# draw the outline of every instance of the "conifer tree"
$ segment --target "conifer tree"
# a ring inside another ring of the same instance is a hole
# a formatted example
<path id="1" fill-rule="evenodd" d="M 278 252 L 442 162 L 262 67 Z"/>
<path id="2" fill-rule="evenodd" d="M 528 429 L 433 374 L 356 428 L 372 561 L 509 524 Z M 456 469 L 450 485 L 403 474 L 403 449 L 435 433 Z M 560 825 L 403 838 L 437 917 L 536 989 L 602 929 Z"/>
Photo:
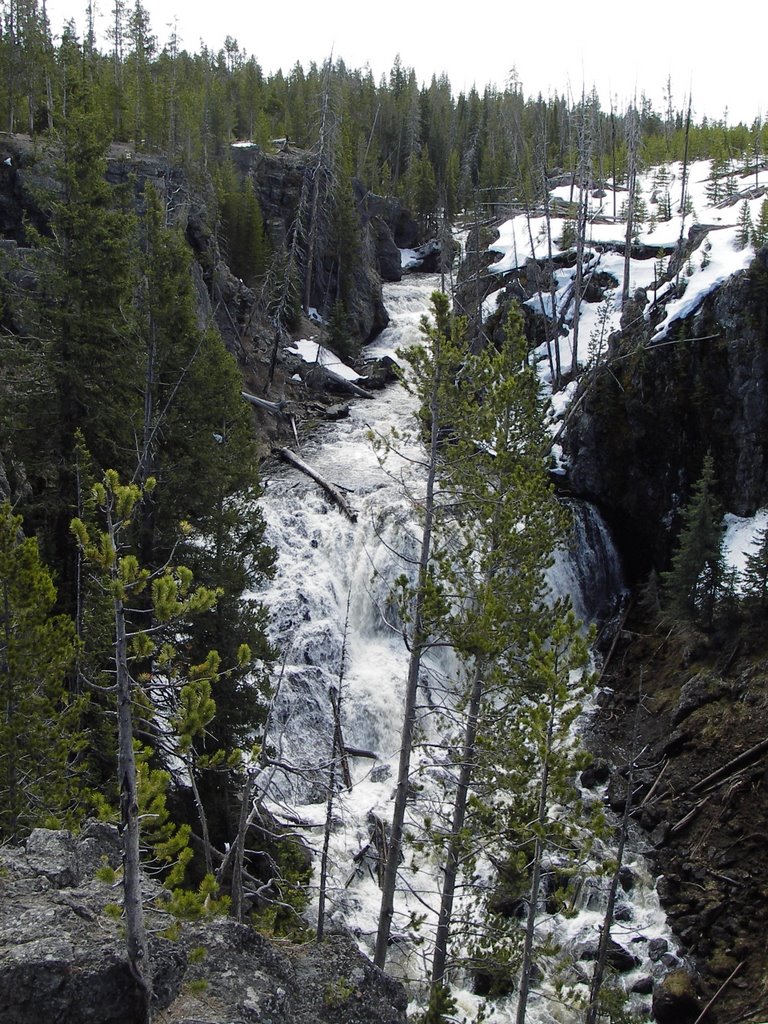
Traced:
<path id="1" fill-rule="evenodd" d="M 273 572 L 274 552 L 263 543 L 264 521 L 257 503 L 259 493 L 256 451 L 248 409 L 241 398 L 241 373 L 216 332 L 199 326 L 188 250 L 178 228 L 166 227 L 158 195 L 148 189 L 143 274 L 137 305 L 137 325 L 145 347 L 144 398 L 139 467 L 135 478 L 141 483 L 152 474 L 160 485 L 141 503 L 141 555 L 147 567 L 160 566 L 173 550 L 188 563 L 199 583 L 221 592 L 216 607 L 198 615 L 190 624 L 187 642 L 192 659 L 203 662 L 211 648 L 216 649 L 227 669 L 217 688 L 216 717 L 201 740 L 197 765 L 205 765 L 214 750 L 233 751 L 259 723 L 268 682 L 268 668 L 275 655 L 266 635 L 266 609 L 249 595 Z M 225 817 L 231 794 L 223 771 L 204 781 L 198 776 L 195 781 Z M 246 662 L 239 655 L 244 643 L 252 654 Z M 179 534 L 180 521 L 187 523 L 186 533 Z"/>
<path id="2" fill-rule="evenodd" d="M 112 604 L 114 620 L 114 688 L 117 710 L 118 752 L 117 773 L 123 846 L 123 889 L 127 956 L 132 975 L 136 983 L 142 1022 L 151 1020 L 152 976 L 141 886 L 139 774 L 134 743 L 137 733 L 137 719 L 146 714 L 152 698 L 151 680 L 138 680 L 134 666 L 154 657 L 157 649 L 158 626 L 210 608 L 215 604 L 217 593 L 204 587 L 192 588 L 192 572 L 185 568 L 168 566 L 154 574 L 129 550 L 128 537 L 143 492 L 137 484 L 122 484 L 115 470 L 107 470 L 103 482 L 94 486 L 94 498 L 103 516 L 103 528 L 92 534 L 81 519 L 72 519 L 71 528 L 84 555 Z M 130 622 L 130 607 L 147 588 L 151 590 L 151 609 L 143 626 Z M 206 666 L 197 676 L 199 681 L 217 670 L 211 655 Z M 168 646 L 159 651 L 160 663 L 168 662 L 174 655 Z M 155 482 L 150 476 L 143 484 L 147 492 L 153 490 Z"/>
<path id="3" fill-rule="evenodd" d="M 417 603 L 411 617 L 420 632 L 411 642 L 411 667 L 417 636 L 421 658 L 433 643 L 451 644 L 462 666 L 464 725 L 461 739 L 452 733 L 456 782 L 449 823 L 430 831 L 443 857 L 444 873 L 432 971 L 432 1004 L 434 1012 L 444 996 L 455 891 L 462 872 L 469 876 L 481 843 L 494 852 L 494 863 L 510 856 L 530 860 L 531 909 L 527 929 L 512 940 L 529 986 L 542 865 L 548 850 L 576 834 L 581 824 L 579 808 L 557 830 L 548 825 L 552 803 L 576 799 L 571 780 L 578 764 L 568 729 L 580 705 L 572 689 L 574 669 L 584 667 L 587 646 L 573 617 L 547 606 L 544 576 L 562 518 L 548 485 L 537 377 L 525 364 L 521 314 L 511 313 L 505 348 L 472 354 L 462 337 L 462 321 L 449 315 L 446 296 L 434 295 L 435 325 L 428 328 L 432 353 L 420 346 L 408 354 L 417 394 L 430 401 L 421 414 L 438 437 L 427 461 L 433 492 L 429 507 L 430 548 L 421 554 L 425 567 L 410 594 Z M 490 927 L 484 954 L 510 956 L 509 951 Z M 391 915 L 393 891 L 385 874 L 381 909 Z M 413 713 L 407 705 L 404 738 L 412 743 Z M 392 821 L 395 843 L 400 842 L 398 806 Z M 386 927 L 381 918 L 377 945 L 378 963 Z M 510 854 L 509 835 L 520 835 L 520 847 Z M 521 735 L 520 749 L 510 750 L 509 736 Z M 400 779 L 407 779 L 408 765 L 401 752 Z M 387 868 L 392 872 L 393 843 L 390 839 Z M 491 833 L 489 820 L 507 823 Z M 474 810 L 473 791 L 483 811 Z M 532 819 L 537 823 L 530 833 L 525 823 Z"/>
<path id="4" fill-rule="evenodd" d="M 690 501 L 682 511 L 682 524 L 670 570 L 662 574 L 665 605 L 670 614 L 711 626 L 722 588 L 724 573 L 722 549 L 722 512 L 715 493 L 716 484 L 713 458 L 711 452 L 705 456 L 701 476 L 695 485 Z"/>
<path id="5" fill-rule="evenodd" d="M 423 346 L 414 347 L 408 355 L 415 372 L 415 389 L 422 401 L 424 413 L 429 423 L 426 490 L 422 505 L 422 534 L 416 584 L 410 595 L 410 651 L 395 802 L 382 882 L 382 897 L 373 963 L 383 969 L 386 961 L 394 907 L 394 899 L 403 841 L 403 832 L 411 757 L 416 727 L 416 707 L 422 659 L 430 646 L 428 607 L 436 598 L 433 574 L 431 570 L 432 539 L 435 511 L 435 486 L 440 435 L 443 425 L 442 417 L 445 410 L 445 365 L 441 358 L 441 345 L 450 343 L 455 326 L 450 315 L 447 295 L 433 293 L 434 325 L 424 317 L 420 329 L 429 339 L 432 348 L 429 354 Z M 432 372 L 420 372 L 425 366 L 433 368 Z"/>
<path id="6" fill-rule="evenodd" d="M 77 654 L 74 624 L 69 617 L 53 614 L 57 594 L 49 572 L 41 561 L 36 540 L 22 536 L 22 517 L 13 515 L 7 502 L 0 505 L 0 731 L 0 837 L 15 837 L 37 825 L 76 822 L 79 808 L 78 755 L 82 753 L 84 736 L 80 728 L 81 701 L 69 698 L 65 682 Z"/>
<path id="7" fill-rule="evenodd" d="M 43 241 L 40 253 L 42 304 L 41 329 L 46 335 L 46 380 L 51 382 L 54 397 L 39 404 L 35 427 L 40 433 L 40 449 L 50 453 L 56 467 L 55 483 L 38 513 L 37 530 L 43 517 L 48 523 L 42 534 L 49 563 L 59 572 L 61 600 L 65 608 L 74 609 L 75 572 L 68 523 L 78 506 L 76 452 L 78 431 L 98 467 L 111 465 L 126 473 L 135 459 L 135 441 L 132 430 L 140 364 L 134 335 L 130 329 L 133 292 L 135 220 L 126 207 L 126 197 L 113 189 L 106 180 L 106 134 L 92 85 L 80 62 L 74 61 L 67 69 L 67 111 L 62 126 L 62 153 L 59 169 L 64 194 L 52 201 L 53 241 Z"/>
<path id="8" fill-rule="evenodd" d="M 756 535 L 753 546 L 755 550 L 747 554 L 745 567 L 743 575 L 744 591 L 747 600 L 753 603 L 761 613 L 768 607 L 768 526 Z"/>
<path id="9" fill-rule="evenodd" d="M 465 850 L 463 832 L 470 788 L 478 773 L 478 732 L 487 713 L 487 701 L 505 700 L 512 704 L 517 661 L 523 657 L 531 635 L 548 623 L 544 577 L 563 520 L 547 479 L 542 414 L 535 371 L 526 364 L 521 312 L 514 306 L 510 313 L 503 347 L 470 354 L 460 335 L 457 346 L 443 353 L 447 366 L 462 366 L 454 382 L 449 409 L 450 441 L 442 453 L 438 471 L 441 505 L 460 510 L 456 516 L 440 515 L 435 533 L 441 541 L 436 556 L 446 588 L 453 596 L 454 610 L 443 627 L 464 667 L 468 683 L 462 747 L 452 813 L 432 971 L 433 986 L 443 982 L 454 891 Z"/>
<path id="10" fill-rule="evenodd" d="M 768 199 L 764 199 L 761 205 L 758 220 L 754 228 L 752 239 L 752 244 L 756 251 L 768 244 Z"/>
<path id="11" fill-rule="evenodd" d="M 754 236 L 754 231 L 751 218 L 749 202 L 745 199 L 740 209 L 737 225 L 735 244 L 737 249 L 744 249 L 751 244 Z"/>

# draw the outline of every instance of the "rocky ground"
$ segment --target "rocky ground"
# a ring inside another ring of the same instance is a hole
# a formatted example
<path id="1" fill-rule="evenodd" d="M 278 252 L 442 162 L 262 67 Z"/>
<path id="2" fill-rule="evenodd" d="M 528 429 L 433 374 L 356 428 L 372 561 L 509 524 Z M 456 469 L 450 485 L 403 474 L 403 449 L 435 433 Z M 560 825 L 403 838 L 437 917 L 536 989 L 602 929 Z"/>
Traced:
<path id="1" fill-rule="evenodd" d="M 24 846 L 0 848 L 0 1020 L 6 1024 L 136 1024 L 136 989 L 124 958 L 119 885 L 97 878 L 100 866 L 119 866 L 119 840 L 114 827 L 91 822 L 77 839 L 65 831 L 34 830 Z M 155 993 L 154 1024 L 397 1024 L 405 1023 L 406 996 L 402 987 L 377 969 L 343 935 L 330 936 L 322 945 L 274 943 L 247 927 L 223 917 L 179 926 L 162 908 L 161 889 L 147 880 L 144 893 L 151 910 L 148 917 Z"/>
<path id="2" fill-rule="evenodd" d="M 759 625 L 737 626 L 708 636 L 666 623 L 656 625 L 636 611 L 627 618 L 606 667 L 591 743 L 597 754 L 617 765 L 608 785 L 608 799 L 615 810 L 622 810 L 626 799 L 628 765 L 634 757 L 638 766 L 632 790 L 633 817 L 638 835 L 660 877 L 656 886 L 673 930 L 697 967 L 698 1005 L 672 1019 L 674 1024 L 692 1023 L 711 999 L 717 997 L 704 1018 L 710 1024 L 768 1020 L 768 1015 L 768 808 L 768 644 Z M 635 739 L 635 708 L 640 705 Z"/>

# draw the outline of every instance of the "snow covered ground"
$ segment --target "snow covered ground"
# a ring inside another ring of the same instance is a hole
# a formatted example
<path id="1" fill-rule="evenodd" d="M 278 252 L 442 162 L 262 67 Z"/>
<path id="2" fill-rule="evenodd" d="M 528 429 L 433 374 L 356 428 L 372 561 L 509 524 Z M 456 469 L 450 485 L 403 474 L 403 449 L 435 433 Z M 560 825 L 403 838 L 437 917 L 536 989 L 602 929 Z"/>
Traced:
<path id="1" fill-rule="evenodd" d="M 747 267 L 755 255 L 751 246 L 738 247 L 738 225 L 746 200 L 752 224 L 758 223 L 763 197 L 758 194 L 768 183 L 768 170 L 752 171 L 746 178 L 737 173 L 730 179 L 737 195 L 713 206 L 707 197 L 711 166 L 710 161 L 697 161 L 688 166 L 685 213 L 681 212 L 683 166 L 677 162 L 639 175 L 638 197 L 646 212 L 643 220 L 637 227 L 633 240 L 646 248 L 662 250 L 673 248 L 694 224 L 711 229 L 681 275 L 687 284 L 684 295 L 667 303 L 665 319 L 657 326 L 653 341 L 663 340 L 674 322 L 691 314 L 708 294 L 732 274 Z M 625 186 L 614 190 L 610 179 L 604 188 L 590 193 L 585 258 L 589 258 L 589 267 L 611 273 L 620 285 L 607 311 L 604 338 L 618 328 L 621 313 L 619 292 L 624 269 L 623 249 L 627 225 L 621 209 L 628 199 Z M 547 259 L 550 247 L 545 216 L 532 217 L 529 225 L 525 215 L 518 215 L 499 226 L 499 238 L 488 248 L 500 257 L 489 269 L 499 276 L 523 266 L 529 258 Z M 562 213 L 578 201 L 578 187 L 561 186 L 551 191 L 551 250 L 553 257 L 563 253 L 560 243 L 568 218 Z M 602 304 L 581 302 L 577 360 L 582 366 L 588 359 L 591 338 L 600 328 L 599 317 Z M 639 288 L 645 290 L 650 304 L 655 299 L 654 286 L 659 270 L 656 259 L 631 259 L 629 296 Z M 560 337 L 561 365 L 571 366 L 573 346 L 573 308 L 566 315 L 567 332 Z M 558 270 L 557 310 L 566 298 L 576 270 Z M 486 299 L 484 313 L 489 316 L 496 307 L 498 292 Z M 544 349 L 538 353 L 544 378 L 549 371 Z M 542 296 L 545 310 L 550 312 L 551 302 L 549 294 Z M 541 307 L 538 296 L 528 301 L 537 312 Z M 665 206 L 670 218 L 664 221 Z"/>

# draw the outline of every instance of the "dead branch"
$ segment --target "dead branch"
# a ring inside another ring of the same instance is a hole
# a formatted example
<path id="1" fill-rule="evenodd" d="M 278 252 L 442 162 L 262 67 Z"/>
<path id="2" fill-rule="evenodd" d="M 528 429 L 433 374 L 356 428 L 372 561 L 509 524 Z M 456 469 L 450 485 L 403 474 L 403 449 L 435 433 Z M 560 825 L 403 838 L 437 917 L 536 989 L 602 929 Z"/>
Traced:
<path id="1" fill-rule="evenodd" d="M 699 1024 L 703 1021 L 710 1009 L 743 966 L 745 962 L 741 961 L 735 968 L 706 1005 L 699 1016 L 695 1020 L 694 1024 Z"/>
<path id="2" fill-rule="evenodd" d="M 691 792 L 702 792 L 714 784 L 728 779 L 742 768 L 751 765 L 768 752 L 768 738 L 764 740 L 745 751 L 691 787 Z"/>

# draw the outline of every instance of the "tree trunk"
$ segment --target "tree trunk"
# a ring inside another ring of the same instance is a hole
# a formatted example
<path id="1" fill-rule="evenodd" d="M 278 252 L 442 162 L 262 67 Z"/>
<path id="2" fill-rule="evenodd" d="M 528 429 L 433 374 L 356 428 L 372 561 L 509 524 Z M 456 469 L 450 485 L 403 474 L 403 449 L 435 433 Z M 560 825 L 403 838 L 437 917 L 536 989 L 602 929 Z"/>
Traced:
<path id="1" fill-rule="evenodd" d="M 616 854 L 616 866 L 611 879 L 607 903 L 601 930 L 596 960 L 590 987 L 590 995 L 585 1017 L 585 1024 L 597 1024 L 599 1005 L 598 1001 L 603 982 L 611 930 L 616 902 L 632 804 L 636 763 L 634 750 L 627 781 L 626 798 Z M 633 732 L 633 748 L 637 744 L 639 721 L 639 713 L 642 695 L 642 672 L 635 714 Z"/>
<path id="2" fill-rule="evenodd" d="M 633 107 L 628 112 L 628 181 L 627 222 L 625 240 L 624 269 L 621 296 L 621 308 L 625 307 L 629 297 L 631 248 L 634 229 L 634 211 L 637 177 L 637 151 L 638 139 L 637 112 Z"/>
<path id="3" fill-rule="evenodd" d="M 353 523 L 357 521 L 357 513 L 350 507 L 338 488 L 320 476 L 297 456 L 287 448 L 282 448 L 277 451 L 281 458 L 304 473 L 321 486 L 332 500 Z"/>
<path id="4" fill-rule="evenodd" d="M 234 852 L 231 885 L 231 903 L 230 916 L 240 923 L 243 919 L 243 871 L 246 835 L 250 819 L 251 796 L 253 792 L 254 776 L 252 769 L 247 769 L 241 803 L 238 832 L 232 848 Z M 226 865 L 226 859 L 221 867 Z"/>
<path id="5" fill-rule="evenodd" d="M 145 925 L 141 886 L 139 810 L 137 784 L 137 774 L 133 743 L 134 739 L 132 693 L 132 678 L 129 672 L 125 607 L 121 597 L 114 596 L 113 603 L 115 626 L 115 651 L 118 731 L 118 777 L 123 847 L 123 885 L 127 951 L 130 970 L 137 984 L 141 1024 L 150 1023 L 152 991 L 147 934 Z M 116 526 L 112 518 L 112 508 L 107 509 L 108 534 L 112 545 L 116 547 Z M 111 575 L 113 580 L 117 579 L 117 563 L 112 566 Z"/>
<path id="6" fill-rule="evenodd" d="M 139 814 L 136 765 L 133 745 L 132 682 L 128 668 L 125 614 L 122 600 L 114 599 L 116 639 L 118 738 L 118 775 L 123 846 L 123 884 L 126 927 L 126 941 L 129 965 L 137 984 L 140 1002 L 141 1021 L 151 1021 L 150 1002 L 152 994 L 147 937 L 142 900 L 139 831 Z"/>
<path id="7" fill-rule="evenodd" d="M 454 801 L 453 815 L 442 889 L 441 902 L 436 933 L 432 970 L 432 987 L 443 985 L 451 919 L 462 846 L 461 835 L 464 825 L 468 797 L 476 749 L 477 729 L 483 689 L 484 662 L 478 662 L 475 667 L 468 710 L 457 791 Z"/>
<path id="8" fill-rule="evenodd" d="M 516 1024 L 525 1024 L 528 996 L 529 996 L 533 961 L 533 942 L 540 884 L 541 880 L 542 862 L 545 846 L 543 835 L 546 826 L 549 782 L 549 759 L 553 743 L 556 708 L 556 687 L 553 683 L 550 701 L 547 735 L 541 774 L 538 812 L 537 817 L 537 832 L 535 841 L 528 911 L 526 924 L 516 1016 Z"/>

